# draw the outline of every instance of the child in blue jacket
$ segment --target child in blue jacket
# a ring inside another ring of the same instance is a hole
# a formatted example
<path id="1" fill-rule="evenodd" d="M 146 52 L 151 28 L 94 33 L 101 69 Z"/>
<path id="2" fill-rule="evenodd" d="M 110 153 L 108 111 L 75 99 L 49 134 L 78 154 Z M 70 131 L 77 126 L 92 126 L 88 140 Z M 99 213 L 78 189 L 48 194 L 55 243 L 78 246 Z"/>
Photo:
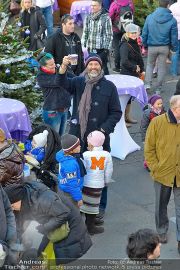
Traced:
<path id="1" fill-rule="evenodd" d="M 33 157 L 40 163 L 44 160 L 45 154 L 45 148 L 47 144 L 47 140 L 48 132 L 47 130 L 44 130 L 43 133 L 39 133 L 35 135 L 34 135 L 32 140 L 26 140 L 25 145 L 24 144 L 25 148 L 24 153 Z"/>
<path id="2" fill-rule="evenodd" d="M 82 191 L 84 175 L 86 174 L 86 171 L 82 160 L 80 154 L 80 140 L 76 136 L 68 134 L 66 134 L 61 137 L 61 140 L 62 150 L 56 153 L 56 159 L 59 163 L 59 171 L 58 180 L 59 184 L 58 185 L 60 190 L 64 192 L 66 196 L 70 197 L 74 204 L 79 207 L 83 205 L 82 196 Z"/>

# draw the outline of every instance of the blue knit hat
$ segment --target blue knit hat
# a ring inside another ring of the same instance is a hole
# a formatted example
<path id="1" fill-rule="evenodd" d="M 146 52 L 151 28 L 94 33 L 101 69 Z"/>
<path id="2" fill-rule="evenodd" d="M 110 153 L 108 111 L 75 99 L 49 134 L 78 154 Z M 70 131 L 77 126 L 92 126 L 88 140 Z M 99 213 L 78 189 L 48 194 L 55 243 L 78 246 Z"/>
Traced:
<path id="1" fill-rule="evenodd" d="M 90 53 L 88 57 L 86 59 L 85 63 L 85 67 L 87 67 L 87 65 L 88 65 L 90 61 L 97 61 L 101 66 L 102 68 L 102 61 L 99 55 L 95 53 Z"/>

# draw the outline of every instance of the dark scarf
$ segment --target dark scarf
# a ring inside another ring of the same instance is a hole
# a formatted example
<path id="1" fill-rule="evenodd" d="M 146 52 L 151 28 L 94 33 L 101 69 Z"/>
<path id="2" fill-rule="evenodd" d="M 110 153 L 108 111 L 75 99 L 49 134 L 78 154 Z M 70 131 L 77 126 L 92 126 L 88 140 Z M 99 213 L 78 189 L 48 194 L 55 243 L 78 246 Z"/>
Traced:
<path id="1" fill-rule="evenodd" d="M 172 111 L 171 110 L 170 108 L 168 111 L 168 115 L 170 120 L 170 124 L 171 123 L 177 124 L 177 120 L 174 115 Z"/>
<path id="2" fill-rule="evenodd" d="M 85 76 L 85 84 L 86 82 L 85 88 L 80 100 L 78 108 L 79 115 L 79 119 L 81 134 L 81 139 L 83 140 L 85 132 L 86 132 L 87 124 L 89 115 L 91 108 L 91 102 L 92 102 L 91 98 L 92 90 L 95 84 L 102 78 L 103 78 L 104 74 L 103 70 L 101 70 L 101 72 L 98 76 L 94 78 L 90 78 L 87 73 L 87 71 L 86 70 L 84 74 Z"/>
<path id="3" fill-rule="evenodd" d="M 28 10 L 24 10 L 24 26 L 28 26 L 29 29 L 30 26 L 30 11 Z"/>
<path id="4" fill-rule="evenodd" d="M 133 51 L 134 53 L 141 56 L 140 48 L 137 42 L 137 39 L 133 40 L 135 39 L 128 38 L 127 41 L 129 46 Z"/>
<path id="5" fill-rule="evenodd" d="M 79 166 L 80 170 L 81 177 L 83 177 L 87 174 L 84 164 L 82 160 L 83 158 L 82 154 L 78 153 L 74 153 L 70 155 L 73 156 L 75 158 L 76 158 L 77 161 Z"/>

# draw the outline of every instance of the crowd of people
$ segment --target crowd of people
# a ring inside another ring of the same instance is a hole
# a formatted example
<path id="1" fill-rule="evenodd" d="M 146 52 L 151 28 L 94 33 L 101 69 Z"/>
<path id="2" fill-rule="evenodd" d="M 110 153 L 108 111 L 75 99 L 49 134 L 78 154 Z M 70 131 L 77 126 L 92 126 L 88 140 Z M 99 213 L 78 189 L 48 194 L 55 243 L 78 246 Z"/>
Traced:
<path id="1" fill-rule="evenodd" d="M 128 257 L 133 260 L 144 260 L 146 264 L 160 256 L 160 244 L 168 242 L 167 234 L 169 225 L 167 213 L 167 208 L 172 190 L 174 195 L 178 249 L 180 255 L 180 204 L 179 200 L 180 180 L 179 160 L 180 156 L 180 80 L 178 81 L 174 95 L 170 99 L 170 104 L 166 112 L 161 94 L 166 73 L 166 61 L 171 53 L 171 69 L 172 76 L 178 75 L 180 42 L 180 0 L 173 4 L 168 0 L 159 0 L 159 7 L 146 18 L 142 33 L 140 27 L 134 23 L 134 3 L 130 0 L 105 1 L 99 0 L 92 0 L 92 12 L 86 18 L 81 39 L 74 31 L 74 18 L 68 14 L 61 17 L 61 27 L 53 33 L 52 14 L 52 5 L 54 1 L 22 0 L 20 18 L 23 28 L 22 39 L 29 37 L 29 51 L 44 47 L 43 51 L 37 57 L 39 68 L 37 76 L 37 82 L 43 94 L 44 99 L 42 111 L 43 123 L 31 133 L 23 146 L 7 140 L 4 131 L 0 128 L 0 219 L 3 225 L 0 231 L 0 267 L 16 266 L 22 258 L 26 260 L 29 256 L 36 260 L 54 259 L 56 265 L 68 263 L 82 256 L 88 251 L 92 244 L 90 236 L 104 232 L 104 215 L 106 210 L 108 194 L 108 185 L 112 182 L 113 164 L 110 145 L 110 134 L 114 132 L 115 127 L 122 117 L 122 112 L 116 86 L 104 76 L 109 74 L 108 60 L 110 52 L 113 47 L 114 57 L 114 72 L 139 78 L 144 78 L 145 87 L 150 98 L 143 111 L 141 124 L 140 128 L 144 145 L 144 166 L 150 173 L 154 181 L 155 197 L 155 222 L 157 232 L 147 229 L 141 229 L 128 236 L 127 253 Z M 34 221 L 38 223 L 37 230 L 43 237 L 38 249 L 28 254 L 23 241 L 23 234 L 27 227 L 27 221 Z M 130 98 L 125 110 L 125 118 L 127 127 L 138 122 L 130 116 L 132 98 Z M 146 70 L 142 55 L 142 45 L 147 51 L 147 61 Z M 157 66 L 157 83 L 152 85 L 153 68 Z M 28 173 L 22 170 L 29 163 L 31 169 Z M 72 110 L 67 129 L 67 121 L 72 101 Z M 84 47 L 89 55 L 84 59 Z M 47 28 L 47 38 L 45 33 Z"/>

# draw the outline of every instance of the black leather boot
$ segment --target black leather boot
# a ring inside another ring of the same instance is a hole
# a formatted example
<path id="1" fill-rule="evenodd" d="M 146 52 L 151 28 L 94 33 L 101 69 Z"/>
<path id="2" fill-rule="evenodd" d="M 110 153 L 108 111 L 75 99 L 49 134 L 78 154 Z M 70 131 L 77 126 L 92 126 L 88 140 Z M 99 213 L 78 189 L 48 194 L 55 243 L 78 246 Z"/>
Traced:
<path id="1" fill-rule="evenodd" d="M 90 235 L 92 235 L 102 233 L 104 232 L 104 228 L 99 226 L 95 226 L 95 223 L 96 215 L 90 214 L 86 214 L 86 219 L 85 224 L 86 222 L 87 229 Z"/>

